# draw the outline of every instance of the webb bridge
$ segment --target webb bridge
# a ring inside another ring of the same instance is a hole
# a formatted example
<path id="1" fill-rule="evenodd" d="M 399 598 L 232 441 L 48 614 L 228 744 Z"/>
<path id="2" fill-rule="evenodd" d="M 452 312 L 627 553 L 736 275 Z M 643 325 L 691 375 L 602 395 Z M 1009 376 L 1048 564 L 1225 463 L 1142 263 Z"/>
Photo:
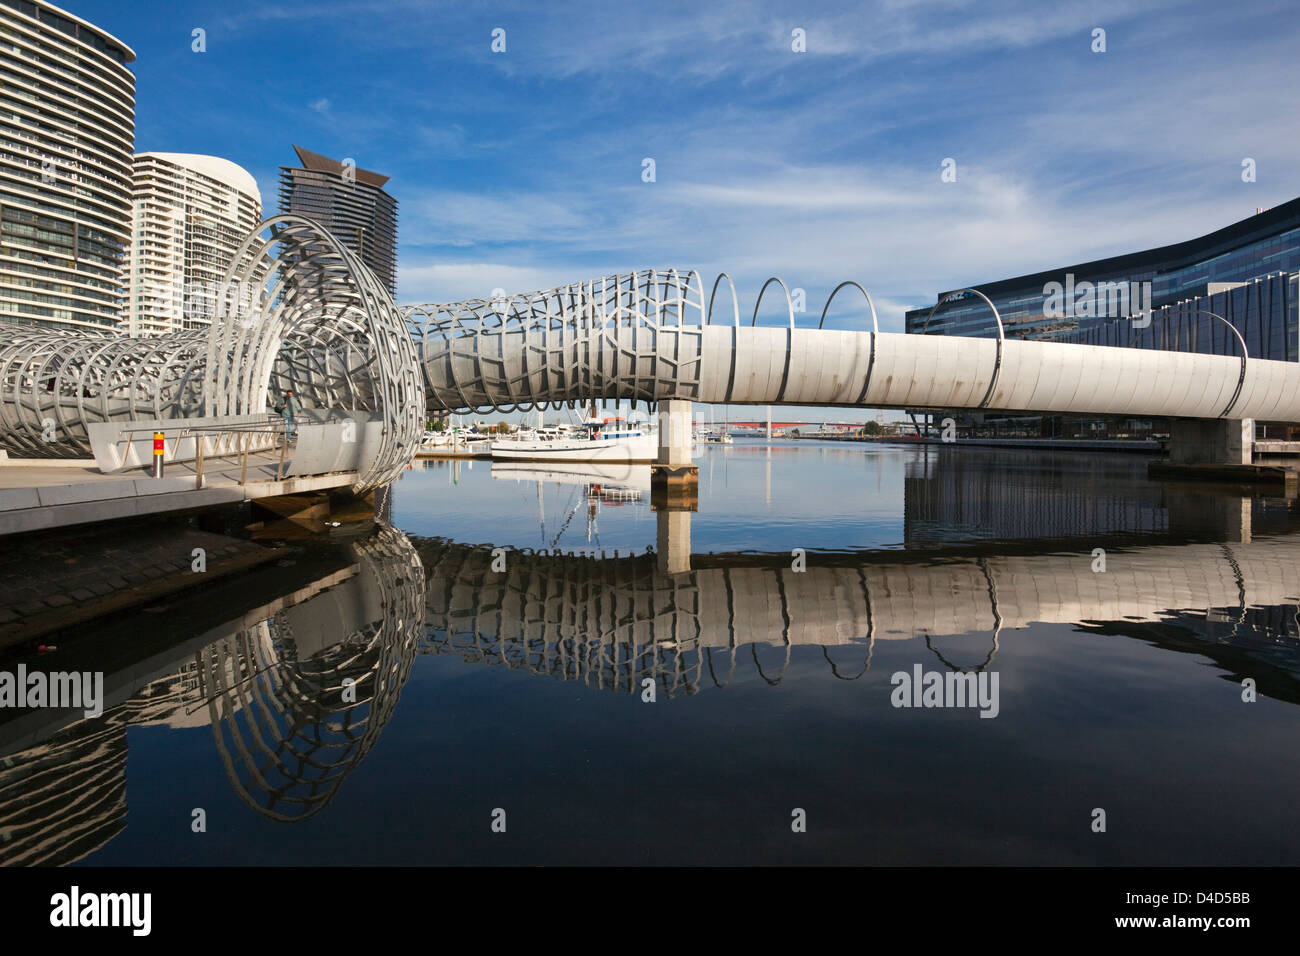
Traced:
<path id="1" fill-rule="evenodd" d="M 6 329 L 0 345 L 0 444 L 16 457 L 73 458 L 94 454 L 104 471 L 148 461 L 140 435 L 150 427 L 182 429 L 170 453 L 176 461 L 228 452 L 291 389 L 317 414 L 295 447 L 287 474 L 342 473 L 359 493 L 393 481 L 419 450 L 426 415 L 444 411 L 526 410 L 606 400 L 645 402 L 660 414 L 660 464 L 689 461 L 690 403 L 953 409 L 1158 416 L 1176 418 L 1174 440 L 1187 460 L 1250 462 L 1249 420 L 1300 422 L 1300 364 L 1250 358 L 1241 339 L 1239 356 L 1007 339 L 995 306 L 976 290 L 963 290 L 989 304 L 994 338 L 881 332 L 869 293 L 856 282 L 841 283 L 828 299 L 817 328 L 797 328 L 789 290 L 777 277 L 765 282 L 746 326 L 731 277 L 720 274 L 708 289 L 696 271 L 644 270 L 519 295 L 399 308 L 361 260 L 318 224 L 299 216 L 278 216 L 263 223 L 246 238 L 224 280 L 220 306 L 210 326 L 149 339 L 37 329 Z M 830 306 L 841 295 L 860 296 L 871 321 L 871 331 L 824 329 Z M 776 326 L 756 325 L 767 297 L 785 301 L 787 320 Z"/>

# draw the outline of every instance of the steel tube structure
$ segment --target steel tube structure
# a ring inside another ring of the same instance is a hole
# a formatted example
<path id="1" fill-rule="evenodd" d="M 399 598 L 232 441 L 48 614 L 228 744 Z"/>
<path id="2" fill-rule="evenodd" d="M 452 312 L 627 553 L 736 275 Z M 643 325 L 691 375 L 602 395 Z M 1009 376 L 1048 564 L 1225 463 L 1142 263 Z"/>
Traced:
<path id="1" fill-rule="evenodd" d="M 1003 410 L 1010 411 L 1300 421 L 1300 364 L 1211 354 L 1006 339 L 995 307 L 996 338 L 916 335 L 878 332 L 870 297 L 860 285 L 873 320 L 873 332 L 823 329 L 826 308 L 818 328 L 741 326 L 734 286 L 724 273 L 713 284 L 707 307 L 692 272 L 685 287 L 673 282 L 682 273 L 644 271 L 513 297 L 493 305 L 484 300 L 405 307 L 402 311 L 419 348 L 430 411 L 528 408 L 608 398 L 653 402 L 672 400 L 735 404 Z M 710 321 L 723 278 L 732 288 L 732 323 Z"/>
<path id="2" fill-rule="evenodd" d="M 209 327 L 145 339 L 39 330 L 7 331 L 0 343 L 0 440 L 9 451 L 29 457 L 79 457 L 91 454 L 86 425 L 94 423 L 266 413 L 290 387 L 308 407 L 379 411 L 384 422 L 382 443 L 370 451 L 358 492 L 392 481 L 412 458 L 423 434 L 425 400 L 422 376 L 414 345 L 389 295 L 372 272 L 334 237 L 316 223 L 299 216 L 279 216 L 263 222 L 244 240 L 223 280 L 216 316 Z"/>
<path id="3" fill-rule="evenodd" d="M 444 411 L 515 411 L 609 399 L 651 403 L 671 400 L 737 404 L 996 410 L 1300 422 L 1300 364 L 1237 356 L 1006 339 L 994 307 L 997 339 L 879 332 L 870 295 L 856 283 L 842 283 L 833 291 L 817 328 L 797 328 L 787 294 L 789 322 L 774 328 L 755 325 L 742 326 L 733 282 L 724 274 L 717 277 L 706 305 L 702 280 L 695 270 L 644 270 L 490 300 L 396 307 L 370 271 L 322 227 L 298 216 L 271 218 L 246 239 L 226 279 L 226 296 L 210 329 L 145 340 L 27 330 L 11 332 L 0 344 L 0 443 L 21 456 L 86 455 L 85 426 L 95 422 L 263 413 L 289 387 L 310 407 L 378 410 L 383 420 L 383 440 L 369 454 L 359 490 L 391 482 L 417 452 L 426 414 Z M 850 284 L 862 291 L 872 320 L 872 332 L 821 328 L 834 295 Z M 731 323 L 710 321 L 723 278 L 732 291 Z"/>

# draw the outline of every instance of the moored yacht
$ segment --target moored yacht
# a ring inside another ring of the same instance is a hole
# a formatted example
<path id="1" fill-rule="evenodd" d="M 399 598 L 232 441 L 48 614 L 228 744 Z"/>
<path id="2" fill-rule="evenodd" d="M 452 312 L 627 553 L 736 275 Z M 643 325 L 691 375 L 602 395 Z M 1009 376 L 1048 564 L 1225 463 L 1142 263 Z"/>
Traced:
<path id="1" fill-rule="evenodd" d="M 493 442 L 491 448 L 493 460 L 593 462 L 654 462 L 658 451 L 658 435 L 653 425 L 635 424 L 621 418 L 585 421 L 575 434 L 539 436 L 525 439 L 506 439 Z"/>

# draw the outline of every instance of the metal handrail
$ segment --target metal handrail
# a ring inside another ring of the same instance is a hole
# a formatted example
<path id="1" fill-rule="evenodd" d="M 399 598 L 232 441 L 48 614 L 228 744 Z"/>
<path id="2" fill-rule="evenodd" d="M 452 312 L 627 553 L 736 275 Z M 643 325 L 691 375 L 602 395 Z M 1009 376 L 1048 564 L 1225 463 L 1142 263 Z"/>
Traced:
<path id="1" fill-rule="evenodd" d="M 251 443 L 250 438 L 253 434 L 284 435 L 284 440 L 278 443 L 280 457 L 276 470 L 275 481 L 281 481 L 289 444 L 287 430 L 282 427 L 274 427 L 274 418 L 266 422 L 219 426 L 206 425 L 175 427 L 171 429 L 174 438 L 179 438 L 196 435 L 195 475 L 197 491 L 203 488 L 205 460 L 240 459 L 240 474 L 239 487 L 247 485 L 247 466 Z M 238 451 L 206 455 L 203 441 L 196 436 L 200 433 L 206 436 L 226 433 L 241 437 Z M 166 437 L 168 428 L 164 426 L 152 427 L 126 427 L 120 430 L 122 434 L 154 434 L 161 433 Z"/>

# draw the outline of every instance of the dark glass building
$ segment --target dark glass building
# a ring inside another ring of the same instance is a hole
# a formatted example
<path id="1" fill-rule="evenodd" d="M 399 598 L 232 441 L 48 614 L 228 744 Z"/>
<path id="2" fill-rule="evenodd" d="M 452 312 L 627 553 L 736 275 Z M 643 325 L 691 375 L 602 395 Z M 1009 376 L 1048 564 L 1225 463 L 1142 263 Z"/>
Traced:
<path id="1" fill-rule="evenodd" d="M 1255 299 L 1261 293 L 1239 291 L 1257 279 L 1300 272 L 1300 197 L 1196 239 L 1172 245 L 974 286 L 996 304 L 1007 336 L 1100 344 L 1130 344 L 1122 332 L 1098 330 L 1149 307 L 1158 310 L 1197 298 L 1232 292 L 1229 318 L 1245 335 L 1253 357 L 1297 360 L 1296 302 L 1285 290 L 1295 284 L 1273 279 L 1262 300 Z M 996 334 L 992 315 L 984 301 L 972 296 L 940 307 L 926 326 L 930 307 L 907 311 L 904 328 L 910 333 L 991 336 Z M 1194 350 L 1235 354 L 1236 344 L 1225 328 L 1224 334 L 1208 333 L 1199 337 Z M 1259 321 L 1271 327 L 1263 331 L 1248 326 Z M 1204 330 L 1215 320 L 1202 316 Z M 1203 305 L 1212 311 L 1224 314 L 1212 305 Z M 1223 306 L 1225 298 L 1216 298 L 1215 304 Z M 1268 300 L 1270 293 L 1280 297 L 1278 301 Z"/>
<path id="2" fill-rule="evenodd" d="M 1208 313 L 1219 315 L 1239 331 L 1251 358 L 1300 362 L 1300 197 L 1196 239 L 1171 245 L 974 286 L 996 304 L 1007 338 L 1238 355 L 1241 347 L 1231 329 Z M 1093 419 L 1070 417 L 1009 416 L 998 413 L 953 412 L 959 434 L 974 437 L 1137 437 L 1165 431 L 1164 421 Z M 940 305 L 907 311 L 904 326 L 908 333 L 990 337 L 997 334 L 993 316 L 985 301 L 969 294 Z M 954 295 L 941 292 L 938 301 Z"/>
<path id="3" fill-rule="evenodd" d="M 280 198 L 280 213 L 303 215 L 317 222 L 342 240 L 346 246 L 360 257 L 392 295 L 396 295 L 397 235 L 397 201 L 382 189 L 389 177 L 294 146 L 302 167 L 281 167 Z"/>

